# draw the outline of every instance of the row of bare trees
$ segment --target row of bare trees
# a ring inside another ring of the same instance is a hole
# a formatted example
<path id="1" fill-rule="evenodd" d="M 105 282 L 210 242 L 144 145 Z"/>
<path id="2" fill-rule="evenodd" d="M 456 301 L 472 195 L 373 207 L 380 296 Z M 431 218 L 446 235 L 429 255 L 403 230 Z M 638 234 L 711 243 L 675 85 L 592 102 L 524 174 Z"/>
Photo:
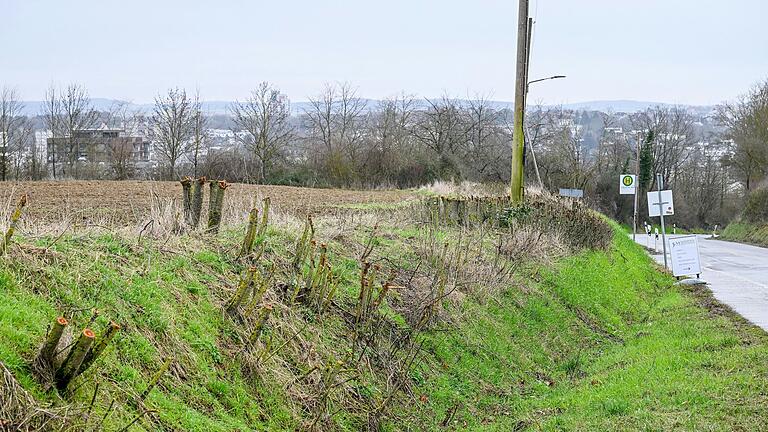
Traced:
<path id="1" fill-rule="evenodd" d="M 43 117 L 46 129 L 50 132 L 50 136 L 54 141 L 59 140 L 63 141 L 63 146 L 55 144 L 47 148 L 53 178 L 62 177 L 78 177 L 79 160 L 81 151 L 80 144 L 74 132 L 91 129 L 97 126 L 100 115 L 98 111 L 93 108 L 90 98 L 86 89 L 78 84 L 72 84 L 62 89 L 52 86 L 46 91 L 43 112 Z"/>
<path id="2" fill-rule="evenodd" d="M 468 101 L 446 97 L 422 100 L 404 93 L 375 103 L 359 97 L 353 87 L 345 83 L 329 84 L 299 112 L 293 112 L 288 98 L 270 83 L 261 83 L 245 99 L 232 103 L 228 110 L 232 141 L 213 145 L 210 117 L 203 112 L 199 96 L 178 87 L 156 96 L 151 113 L 136 112 L 129 104 L 120 103 L 105 111 L 97 111 L 86 89 L 77 83 L 62 87 L 51 86 L 46 92 L 40 115 L 31 119 L 22 115 L 23 106 L 13 90 L 4 90 L 0 115 L 3 144 L 0 154 L 0 177 L 7 178 L 12 165 L 30 165 L 26 172 L 15 172 L 13 178 L 106 178 L 125 179 L 139 176 L 174 179 L 182 175 L 225 177 L 239 181 L 306 184 L 349 187 L 412 186 L 441 178 L 484 180 L 504 180 L 508 168 L 510 131 L 505 110 L 494 109 L 483 97 Z M 89 157 L 88 131 L 105 129 L 144 134 L 152 143 L 152 164 L 137 170 L 133 144 L 116 140 L 105 150 L 108 157 L 97 166 Z M 34 127 L 35 122 L 43 135 L 35 144 Z"/>
<path id="3" fill-rule="evenodd" d="M 420 100 L 411 95 L 402 94 L 374 103 L 359 98 L 348 84 L 327 85 L 319 96 L 310 100 L 310 108 L 303 113 L 305 154 L 309 155 L 308 162 L 325 177 L 320 180 L 333 185 L 369 187 L 383 185 L 412 186 L 440 178 L 445 179 L 502 180 L 507 178 L 510 136 L 505 111 L 493 109 L 488 100 L 480 98 L 468 101 L 455 99 L 445 96 L 436 100 Z"/>
<path id="4" fill-rule="evenodd" d="M 0 95 L 0 178 L 78 178 L 96 176 L 124 179 L 140 176 L 174 179 L 182 175 L 225 177 L 234 181 L 349 187 L 415 186 L 439 179 L 467 179 L 481 181 L 506 181 L 509 170 L 511 131 L 510 110 L 496 107 L 486 98 L 457 99 L 446 96 L 438 99 L 420 99 L 404 93 L 377 102 L 359 98 L 354 87 L 345 83 L 328 84 L 300 110 L 293 111 L 289 99 L 271 83 L 259 84 L 246 98 L 230 104 L 225 127 L 231 129 L 227 143 L 213 138 L 212 117 L 204 113 L 199 95 L 175 87 L 156 97 L 151 113 L 136 112 L 129 104 L 119 104 L 104 113 L 96 110 L 86 90 L 78 84 L 48 89 L 40 117 L 28 118 L 23 115 L 23 105 L 15 91 L 4 87 Z M 626 218 L 631 208 L 615 195 L 617 174 L 634 171 L 638 146 L 653 132 L 645 153 L 650 174 L 660 173 L 666 186 L 686 191 L 686 201 L 679 205 L 690 208 L 691 224 L 706 225 L 727 219 L 737 212 L 738 200 L 765 178 L 768 168 L 768 81 L 735 102 L 722 105 L 717 110 L 718 135 L 704 136 L 694 128 L 700 119 L 683 107 L 657 107 L 633 114 L 592 113 L 553 107 L 530 109 L 527 118 L 527 153 L 526 166 L 528 182 L 553 190 L 563 187 L 584 188 L 600 207 L 619 218 Z M 141 171 L 136 168 L 134 150 L 130 144 L 110 146 L 106 171 L 87 171 L 88 161 L 81 161 L 82 143 L 75 132 L 100 127 L 114 128 L 144 134 L 152 142 L 153 164 Z M 39 125 L 57 145 L 35 145 L 35 124 Z M 656 188 L 656 175 L 648 175 L 644 190 Z"/>
<path id="5" fill-rule="evenodd" d="M 155 149 L 169 167 L 168 177 L 176 177 L 176 164 L 191 152 L 195 174 L 217 173 L 228 178 L 261 183 L 270 182 L 349 187 L 414 186 L 439 178 L 490 180 L 504 180 L 508 167 L 510 130 L 504 111 L 493 109 L 486 99 L 462 101 L 446 97 L 436 100 L 420 100 L 410 95 L 402 94 L 375 103 L 358 97 L 354 88 L 345 83 L 329 84 L 296 115 L 292 115 L 290 102 L 278 89 L 268 83 L 261 83 L 245 100 L 233 102 L 229 109 L 236 146 L 224 152 L 206 152 L 203 171 L 197 172 L 199 143 L 204 140 L 205 118 L 200 116 L 199 102 L 189 98 L 183 90 L 174 89 L 156 100 L 152 121 Z"/>
<path id="6" fill-rule="evenodd" d="M 619 174 L 636 172 L 640 153 L 641 169 L 640 193 L 643 198 L 646 192 L 657 188 L 657 173 L 661 175 L 664 187 L 675 190 L 676 220 L 679 226 L 700 227 L 725 224 L 739 213 L 746 192 L 750 186 L 750 179 L 733 162 L 747 160 L 743 165 L 756 164 L 759 158 L 748 159 L 758 152 L 748 153 L 738 142 L 734 147 L 727 138 L 734 136 L 734 129 L 718 121 L 714 122 L 715 130 L 704 133 L 696 128 L 699 118 L 683 107 L 658 107 L 631 114 L 594 113 L 598 118 L 591 122 L 578 117 L 585 113 L 555 108 L 533 110 L 528 117 L 528 144 L 536 155 L 537 166 L 528 158 L 526 166 L 529 183 L 536 183 L 540 177 L 542 186 L 555 192 L 562 187 L 583 189 L 596 206 L 616 219 L 630 221 L 633 204 L 631 198 L 617 196 Z M 765 138 L 752 141 L 757 148 L 766 148 Z M 645 200 L 640 198 L 640 215 L 646 215 Z M 755 167 L 754 176 L 764 179 L 765 173 Z"/>

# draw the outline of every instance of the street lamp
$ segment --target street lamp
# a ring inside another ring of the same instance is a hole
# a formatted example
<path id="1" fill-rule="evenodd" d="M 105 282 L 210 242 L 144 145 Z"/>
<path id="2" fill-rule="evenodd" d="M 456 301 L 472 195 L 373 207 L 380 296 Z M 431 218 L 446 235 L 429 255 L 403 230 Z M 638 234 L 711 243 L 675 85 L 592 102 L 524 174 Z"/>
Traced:
<path id="1" fill-rule="evenodd" d="M 534 80 L 528 82 L 527 85 L 528 87 L 533 83 L 549 80 L 566 78 L 566 76 L 564 75 L 556 75 L 548 77 Z M 527 87 L 526 89 L 526 93 L 528 91 Z"/>

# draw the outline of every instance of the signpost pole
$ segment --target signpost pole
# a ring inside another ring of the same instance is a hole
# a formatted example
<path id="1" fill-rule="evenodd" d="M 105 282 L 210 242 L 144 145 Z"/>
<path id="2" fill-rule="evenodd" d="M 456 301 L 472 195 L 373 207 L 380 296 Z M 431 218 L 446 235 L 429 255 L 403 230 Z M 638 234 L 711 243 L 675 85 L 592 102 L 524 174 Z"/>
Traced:
<path id="1" fill-rule="evenodd" d="M 633 241 L 637 240 L 636 239 L 637 222 L 638 210 L 637 212 L 638 200 L 637 187 L 635 187 L 634 201 L 633 220 Z"/>
<path id="2" fill-rule="evenodd" d="M 633 217 L 633 241 L 635 241 L 637 225 L 638 213 L 638 183 L 640 176 L 640 169 L 639 165 L 640 155 L 640 147 L 641 143 L 640 136 L 639 132 L 636 145 L 636 178 L 634 186 L 635 186 L 634 202 Z"/>
<path id="3" fill-rule="evenodd" d="M 665 230 L 664 215 L 664 211 L 662 199 L 662 178 L 661 174 L 657 173 L 658 193 L 658 202 L 660 214 L 660 220 L 662 235 L 663 252 L 665 269 L 669 268 L 668 267 L 667 259 L 666 242 Z"/>

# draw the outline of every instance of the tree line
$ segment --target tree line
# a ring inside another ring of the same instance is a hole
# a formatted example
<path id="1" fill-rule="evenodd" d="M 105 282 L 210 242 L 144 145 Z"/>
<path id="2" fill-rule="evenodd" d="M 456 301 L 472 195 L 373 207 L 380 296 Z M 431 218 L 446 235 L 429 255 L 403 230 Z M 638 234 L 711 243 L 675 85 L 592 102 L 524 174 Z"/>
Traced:
<path id="1" fill-rule="evenodd" d="M 359 97 L 351 85 L 345 83 L 327 84 L 318 95 L 309 98 L 309 107 L 294 115 L 288 98 L 274 86 L 266 82 L 260 84 L 244 99 L 233 102 L 228 108 L 227 122 L 232 142 L 224 145 L 212 135 L 211 117 L 203 111 L 199 95 L 175 87 L 157 96 L 150 112 L 131 111 L 129 104 L 118 104 L 107 111 L 96 111 L 85 87 L 77 84 L 47 90 L 41 114 L 31 117 L 22 116 L 23 105 L 15 91 L 4 86 L 0 106 L 0 120 L 4 129 L 0 165 L 2 179 L 134 178 L 175 179 L 183 175 L 222 177 L 237 181 L 343 187 L 412 187 L 438 179 L 470 179 L 480 181 L 502 181 L 507 176 L 510 132 L 507 110 L 493 109 L 488 99 L 462 100 L 446 96 L 433 100 L 402 94 L 374 103 Z M 84 157 L 83 142 L 77 131 L 114 128 L 143 134 L 151 143 L 155 165 L 139 170 L 132 149 L 116 144 L 107 148 L 107 160 L 97 165 Z M 35 131 L 47 134 L 35 146 Z M 57 145 L 45 145 L 46 139 L 54 139 Z"/>
<path id="2" fill-rule="evenodd" d="M 439 180 L 468 180 L 482 182 L 506 182 L 509 176 L 512 133 L 512 112 L 484 97 L 423 99 L 404 93 L 376 102 L 361 98 L 348 83 L 327 84 L 299 113 L 293 112 L 289 99 L 275 86 L 264 81 L 246 96 L 230 105 L 223 123 L 230 132 L 224 144 L 212 124 L 216 119 L 203 111 L 199 94 L 174 87 L 158 95 L 150 112 L 137 112 L 128 104 L 118 104 L 107 111 L 96 111 L 85 87 L 77 84 L 47 90 L 41 114 L 31 117 L 22 116 L 23 105 L 15 91 L 5 86 L 0 93 L 0 179 L 133 178 L 176 179 L 184 175 L 216 177 L 245 182 L 355 188 L 413 187 Z M 592 204 L 619 220 L 631 220 L 632 200 L 617 195 L 618 175 L 641 168 L 640 183 L 643 192 L 655 189 L 657 172 L 666 186 L 675 190 L 680 224 L 688 226 L 722 225 L 737 214 L 746 195 L 764 180 L 768 167 L 768 82 L 761 83 L 734 102 L 722 104 L 705 119 L 715 126 L 702 132 L 699 118 L 684 107 L 661 106 L 630 114 L 575 111 L 556 107 L 528 107 L 526 119 L 526 183 L 555 191 L 561 187 L 584 189 Z M 117 142 L 107 149 L 107 159 L 96 165 L 82 157 L 77 131 L 102 127 L 115 128 L 142 134 L 152 143 L 152 163 L 138 167 L 132 144 Z M 45 131 L 60 144 L 46 148 L 35 144 L 35 131 Z"/>
<path id="3" fill-rule="evenodd" d="M 740 214 L 749 195 L 765 184 L 768 173 L 768 80 L 758 84 L 734 102 L 723 103 L 707 114 L 701 115 L 686 107 L 658 106 L 634 113 L 615 113 L 593 112 L 591 119 L 583 120 L 588 113 L 553 107 L 536 107 L 528 110 L 526 122 L 527 142 L 526 176 L 528 185 L 535 184 L 554 192 L 561 188 L 581 188 L 592 205 L 617 220 L 632 222 L 633 196 L 618 196 L 618 183 L 621 174 L 639 173 L 639 218 L 648 220 L 646 192 L 657 189 L 657 173 L 665 188 L 674 190 L 676 213 L 673 220 L 678 226 L 692 228 L 723 226 Z"/>

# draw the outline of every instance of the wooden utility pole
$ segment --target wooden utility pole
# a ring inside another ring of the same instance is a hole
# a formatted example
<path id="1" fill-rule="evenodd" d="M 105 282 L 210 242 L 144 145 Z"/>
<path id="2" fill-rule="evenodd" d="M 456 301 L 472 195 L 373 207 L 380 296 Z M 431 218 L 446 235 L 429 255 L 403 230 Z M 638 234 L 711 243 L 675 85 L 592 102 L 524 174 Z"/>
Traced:
<path id="1" fill-rule="evenodd" d="M 523 114 L 524 119 L 527 107 L 527 99 L 529 88 L 528 84 L 529 80 L 530 59 L 531 55 L 531 45 L 533 26 L 534 23 L 533 18 L 528 18 L 526 32 L 526 40 L 525 63 L 525 73 L 524 77 L 525 89 L 524 97 Z"/>
<path id="2" fill-rule="evenodd" d="M 513 203 L 520 203 L 523 198 L 523 180 L 524 168 L 523 164 L 524 148 L 524 129 L 523 125 L 525 104 L 525 94 L 527 89 L 526 74 L 528 35 L 528 0 L 519 0 L 517 48 L 515 97 L 511 175 L 510 186 L 510 198 Z"/>

